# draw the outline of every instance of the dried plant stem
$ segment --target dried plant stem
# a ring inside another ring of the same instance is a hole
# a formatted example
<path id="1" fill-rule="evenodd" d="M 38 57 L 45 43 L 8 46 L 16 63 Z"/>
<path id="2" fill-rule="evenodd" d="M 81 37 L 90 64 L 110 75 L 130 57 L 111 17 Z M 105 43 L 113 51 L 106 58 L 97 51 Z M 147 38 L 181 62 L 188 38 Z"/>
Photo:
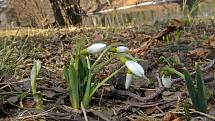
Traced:
<path id="1" fill-rule="evenodd" d="M 198 111 L 197 111 L 193 109 L 188 109 L 191 111 L 195 113 L 197 113 L 208 118 L 215 120 L 215 117 L 211 115 Z"/>

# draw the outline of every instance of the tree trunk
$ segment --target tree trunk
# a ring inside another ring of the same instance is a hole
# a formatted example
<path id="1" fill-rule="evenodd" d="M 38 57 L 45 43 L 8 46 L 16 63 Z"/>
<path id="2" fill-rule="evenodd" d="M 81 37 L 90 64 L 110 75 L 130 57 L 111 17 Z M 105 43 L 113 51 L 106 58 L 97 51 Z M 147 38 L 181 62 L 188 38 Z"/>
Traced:
<path id="1" fill-rule="evenodd" d="M 60 3 L 59 5 L 58 0 L 49 0 L 51 4 L 54 14 L 55 20 L 56 21 L 58 25 L 63 26 L 65 25 L 65 21 L 63 16 L 61 12 Z"/>
<path id="2" fill-rule="evenodd" d="M 69 23 L 73 25 L 76 25 L 81 24 L 82 20 L 80 13 L 81 9 L 80 11 L 80 0 L 61 0 L 61 5 L 64 10 L 66 15 L 69 20 Z"/>

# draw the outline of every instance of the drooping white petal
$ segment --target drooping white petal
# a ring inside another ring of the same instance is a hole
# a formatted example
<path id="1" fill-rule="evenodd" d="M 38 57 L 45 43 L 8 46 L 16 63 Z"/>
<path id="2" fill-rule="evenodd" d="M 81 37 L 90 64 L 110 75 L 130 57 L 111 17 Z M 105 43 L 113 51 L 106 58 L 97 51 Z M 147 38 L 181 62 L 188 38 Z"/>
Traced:
<path id="1" fill-rule="evenodd" d="M 136 62 L 128 60 L 127 60 L 125 64 L 130 71 L 137 76 L 142 77 L 144 77 L 144 70 L 141 65 L 140 65 Z"/>
<path id="2" fill-rule="evenodd" d="M 94 44 L 87 48 L 88 53 L 92 54 L 96 54 L 101 52 L 106 48 L 106 44 L 101 43 L 98 43 Z"/>
<path id="3" fill-rule="evenodd" d="M 162 81 L 163 86 L 167 88 L 170 88 L 172 83 L 171 78 L 171 76 L 165 76 L 163 75 L 161 79 Z"/>
<path id="4" fill-rule="evenodd" d="M 128 73 L 127 74 L 126 76 L 125 89 L 128 89 L 130 87 L 132 80 L 132 74 Z"/>
<path id="5" fill-rule="evenodd" d="M 119 53 L 126 53 L 130 50 L 126 47 L 124 46 L 120 46 L 116 48 L 116 51 Z"/>

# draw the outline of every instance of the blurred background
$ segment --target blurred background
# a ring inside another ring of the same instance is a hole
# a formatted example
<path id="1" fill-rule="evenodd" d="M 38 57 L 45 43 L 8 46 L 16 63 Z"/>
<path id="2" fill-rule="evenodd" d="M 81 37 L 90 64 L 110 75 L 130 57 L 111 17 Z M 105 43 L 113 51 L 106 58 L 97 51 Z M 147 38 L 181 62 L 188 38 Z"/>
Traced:
<path id="1" fill-rule="evenodd" d="M 190 12 L 192 8 L 194 8 L 195 4 L 198 4 L 198 9 L 195 16 L 203 18 L 205 17 L 209 17 L 213 18 L 215 14 L 215 0 L 151 0 L 0 0 L 0 29 L 4 29 L 20 27 L 25 27 L 46 28 L 62 26 L 98 26 L 102 27 L 113 26 L 118 26 L 141 25 L 152 25 L 158 22 L 165 22 L 171 19 L 179 19 L 185 17 L 183 13 Z M 186 5 L 182 3 L 186 2 Z"/>

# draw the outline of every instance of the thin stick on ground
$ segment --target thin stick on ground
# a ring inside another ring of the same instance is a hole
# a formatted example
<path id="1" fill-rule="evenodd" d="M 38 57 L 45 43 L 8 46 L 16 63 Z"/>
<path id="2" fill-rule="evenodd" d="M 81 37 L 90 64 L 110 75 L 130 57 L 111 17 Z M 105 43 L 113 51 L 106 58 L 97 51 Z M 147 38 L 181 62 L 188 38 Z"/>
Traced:
<path id="1" fill-rule="evenodd" d="M 85 108 L 84 107 L 82 101 L 81 104 L 81 108 L 84 115 L 85 121 L 89 121 L 88 120 Z"/>
<path id="2" fill-rule="evenodd" d="M 215 120 L 215 117 L 211 115 L 201 112 L 197 111 L 193 109 L 188 109 L 191 111 L 195 113 L 197 113 L 208 118 Z"/>

